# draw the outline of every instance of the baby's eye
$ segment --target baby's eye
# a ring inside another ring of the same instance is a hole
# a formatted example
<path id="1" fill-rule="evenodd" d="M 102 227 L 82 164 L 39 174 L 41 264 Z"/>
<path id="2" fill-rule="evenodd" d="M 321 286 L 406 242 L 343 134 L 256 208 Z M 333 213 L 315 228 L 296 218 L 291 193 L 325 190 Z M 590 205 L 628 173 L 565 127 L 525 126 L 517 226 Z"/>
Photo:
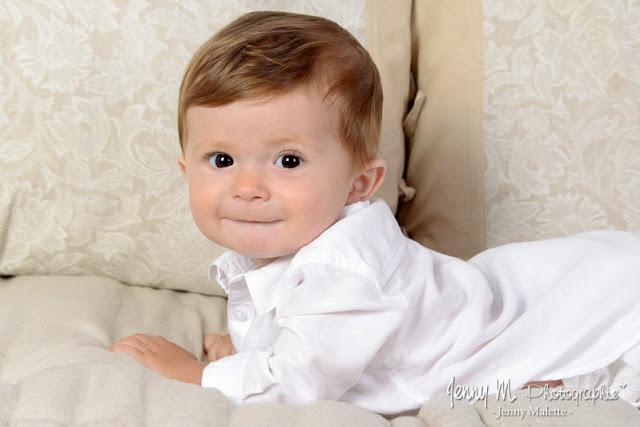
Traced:
<path id="1" fill-rule="evenodd" d="M 288 169 L 295 168 L 301 165 L 304 162 L 298 156 L 291 154 L 284 154 L 276 159 L 275 165 L 279 167 Z"/>
<path id="2" fill-rule="evenodd" d="M 223 168 L 231 166 L 234 162 L 232 157 L 225 153 L 217 153 L 209 157 L 209 163 L 217 168 Z"/>

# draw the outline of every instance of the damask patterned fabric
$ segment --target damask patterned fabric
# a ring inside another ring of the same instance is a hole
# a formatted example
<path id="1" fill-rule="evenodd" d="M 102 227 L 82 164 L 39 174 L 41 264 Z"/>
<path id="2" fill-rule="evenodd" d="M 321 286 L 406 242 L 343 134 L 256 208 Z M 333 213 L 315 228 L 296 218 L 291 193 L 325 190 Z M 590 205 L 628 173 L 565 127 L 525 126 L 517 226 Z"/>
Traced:
<path id="1" fill-rule="evenodd" d="M 95 275 L 110 277 L 126 283 L 218 294 L 222 291 L 206 279 L 206 268 L 224 249 L 203 238 L 189 215 L 186 185 L 176 162 L 180 152 L 176 128 L 177 91 L 186 65 L 196 48 L 230 20 L 250 10 L 277 9 L 325 16 L 340 23 L 366 45 L 366 0 L 312 2 L 283 0 L 203 1 L 153 1 L 97 0 L 87 1 L 63 0 L 41 1 L 8 0 L 0 3 L 0 212 L 0 275 L 48 274 Z M 404 136 L 400 133 L 392 145 L 383 147 L 383 152 L 400 152 L 399 161 L 392 164 L 397 176 L 402 174 Z M 406 80 L 386 75 L 386 79 L 404 82 L 408 96 L 410 42 L 407 29 L 406 43 L 400 47 L 406 52 Z M 392 207 L 397 201 L 397 185 L 390 179 L 386 198 Z M 403 106 L 384 107 L 400 113 L 394 117 L 401 131 Z M 409 2 L 403 2 L 403 16 L 408 23 Z"/>
<path id="2" fill-rule="evenodd" d="M 485 184 L 489 248 L 511 242 L 557 237 L 594 229 L 618 229 L 640 232 L 640 2 L 618 0 L 570 1 L 548 0 L 483 0 L 484 24 L 484 108 L 483 129 Z"/>

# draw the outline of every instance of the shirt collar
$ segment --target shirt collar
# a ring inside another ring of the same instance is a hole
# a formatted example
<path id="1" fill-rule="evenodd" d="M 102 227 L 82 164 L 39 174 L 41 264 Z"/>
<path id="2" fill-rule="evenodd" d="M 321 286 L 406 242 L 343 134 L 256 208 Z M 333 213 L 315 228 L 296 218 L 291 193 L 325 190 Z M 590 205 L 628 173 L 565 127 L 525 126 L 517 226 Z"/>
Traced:
<path id="1" fill-rule="evenodd" d="M 385 283 L 393 273 L 404 253 L 407 240 L 402 233 L 394 216 L 386 203 L 380 199 L 373 199 L 366 201 L 358 202 L 345 206 L 341 216 L 335 224 L 298 252 L 290 268 L 292 272 L 307 263 L 323 263 L 335 266 L 342 266 L 358 273 L 378 283 Z"/>
<path id="2" fill-rule="evenodd" d="M 209 279 L 215 279 L 227 294 L 229 294 L 230 285 L 235 280 L 247 272 L 256 269 L 257 267 L 251 258 L 229 250 L 216 259 L 209 267 Z"/>
<path id="3" fill-rule="evenodd" d="M 258 314 L 263 314 L 275 308 L 282 292 L 287 287 L 287 270 L 294 255 L 289 255 L 278 258 L 260 269 L 256 269 L 245 274 L 245 280 Z"/>
<path id="4" fill-rule="evenodd" d="M 244 279 L 258 314 L 263 314 L 275 308 L 279 296 L 285 282 L 286 271 L 291 262 L 293 255 L 284 256 L 277 259 L 259 269 L 251 258 L 233 251 L 229 250 L 212 263 L 209 269 L 209 279 L 215 279 L 227 294 L 234 282 Z"/>

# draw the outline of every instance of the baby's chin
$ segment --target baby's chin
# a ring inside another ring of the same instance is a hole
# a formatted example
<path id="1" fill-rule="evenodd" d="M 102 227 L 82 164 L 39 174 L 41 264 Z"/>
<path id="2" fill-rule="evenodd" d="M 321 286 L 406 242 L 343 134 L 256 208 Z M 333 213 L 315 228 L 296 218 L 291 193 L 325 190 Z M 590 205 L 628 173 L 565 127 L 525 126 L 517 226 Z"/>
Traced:
<path id="1" fill-rule="evenodd" d="M 234 238 L 216 242 L 222 246 L 253 259 L 258 266 L 265 265 L 278 258 L 294 254 L 313 241 L 316 238 L 308 235 L 303 238 L 293 239 L 282 239 L 273 235 L 261 236 L 254 233 L 245 233 L 241 239 L 237 233 Z"/>

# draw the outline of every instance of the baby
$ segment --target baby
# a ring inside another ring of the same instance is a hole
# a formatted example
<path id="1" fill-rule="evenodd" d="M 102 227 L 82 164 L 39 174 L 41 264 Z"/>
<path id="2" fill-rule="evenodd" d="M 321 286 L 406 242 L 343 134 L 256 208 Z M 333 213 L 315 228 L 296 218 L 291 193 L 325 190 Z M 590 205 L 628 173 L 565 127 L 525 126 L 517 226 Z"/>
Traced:
<path id="1" fill-rule="evenodd" d="M 342 400 L 379 413 L 392 414 L 414 409 L 454 385 L 495 389 L 505 379 L 514 390 L 531 381 L 563 380 L 592 387 L 594 371 L 607 378 L 607 385 L 628 392 L 627 400 L 638 399 L 640 352 L 639 266 L 640 236 L 629 233 L 601 232 L 550 241 L 512 245 L 488 251 L 467 262 L 436 253 L 405 237 L 385 202 L 372 198 L 384 180 L 386 165 L 377 155 L 382 109 L 382 90 L 377 70 L 366 50 L 346 31 L 333 22 L 317 17 L 278 12 L 255 12 L 237 19 L 207 41 L 189 63 L 180 91 L 178 127 L 183 154 L 178 163 L 188 183 L 192 215 L 199 229 L 211 240 L 230 249 L 211 265 L 209 272 L 228 294 L 229 336 L 209 335 L 203 341 L 209 363 L 200 362 L 192 353 L 160 337 L 138 334 L 116 341 L 111 350 L 125 353 L 166 377 L 219 389 L 235 403 L 269 401 L 304 403 L 316 400 Z M 606 371 L 615 362 L 616 371 Z"/>

